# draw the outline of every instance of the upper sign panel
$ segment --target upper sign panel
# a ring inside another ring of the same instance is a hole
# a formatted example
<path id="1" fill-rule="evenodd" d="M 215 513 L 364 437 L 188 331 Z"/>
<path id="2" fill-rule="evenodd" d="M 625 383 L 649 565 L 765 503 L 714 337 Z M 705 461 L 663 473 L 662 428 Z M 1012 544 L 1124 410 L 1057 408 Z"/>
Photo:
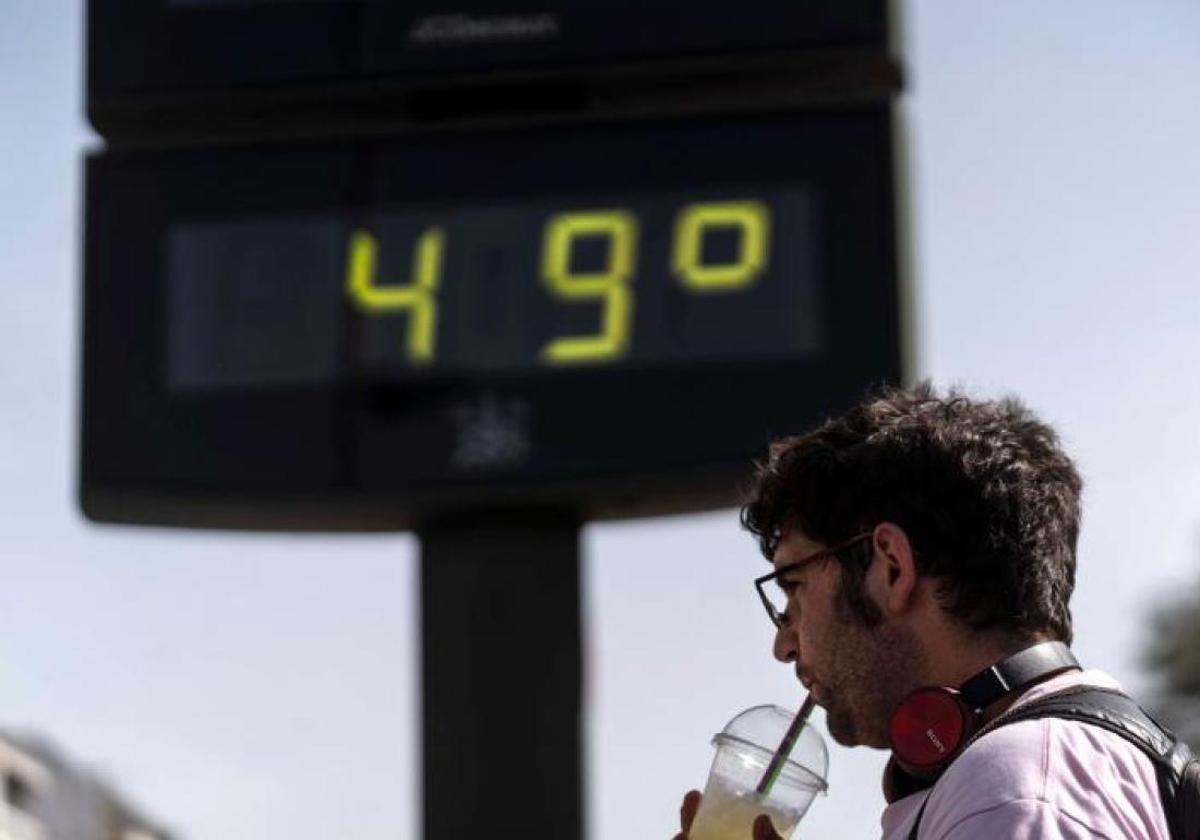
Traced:
<path id="1" fill-rule="evenodd" d="M 741 0 L 735 5 L 677 0 L 554 0 L 530 5 L 526 0 L 472 0 L 467 4 L 430 1 L 412 3 L 389 0 L 89 0 L 88 113 L 99 132 L 115 137 L 177 123 L 211 127 L 233 121 L 274 120 L 279 112 L 305 115 L 309 122 L 356 115 L 385 116 L 381 101 L 402 109 L 412 104 L 402 98 L 416 91 L 427 94 L 418 106 L 438 112 L 437 87 L 458 80 L 481 82 L 576 71 L 588 76 L 621 65 L 656 63 L 673 59 L 714 59 L 800 51 L 886 51 L 888 29 L 887 0 Z"/>

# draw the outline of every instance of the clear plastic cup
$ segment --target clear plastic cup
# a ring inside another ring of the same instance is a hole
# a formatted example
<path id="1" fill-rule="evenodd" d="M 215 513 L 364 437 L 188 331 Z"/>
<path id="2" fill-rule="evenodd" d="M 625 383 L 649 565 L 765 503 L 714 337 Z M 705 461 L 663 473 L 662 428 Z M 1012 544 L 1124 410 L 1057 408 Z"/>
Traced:
<path id="1" fill-rule="evenodd" d="M 828 752 L 823 739 L 810 723 L 806 722 L 779 776 L 766 795 L 760 796 L 756 789 L 796 713 L 776 706 L 755 706 L 736 716 L 713 740 L 716 751 L 700 807 L 688 835 L 690 840 L 749 840 L 752 836 L 752 824 L 759 814 L 768 814 L 778 835 L 787 840 L 817 794 L 827 791 Z"/>

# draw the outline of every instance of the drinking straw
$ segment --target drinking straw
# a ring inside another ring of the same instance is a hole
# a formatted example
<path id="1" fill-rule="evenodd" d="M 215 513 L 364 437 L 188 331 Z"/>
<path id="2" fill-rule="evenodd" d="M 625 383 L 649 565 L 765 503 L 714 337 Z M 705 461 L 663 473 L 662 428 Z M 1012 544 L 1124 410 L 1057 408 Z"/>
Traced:
<path id="1" fill-rule="evenodd" d="M 794 746 L 803 727 L 815 706 L 815 702 L 810 692 L 805 698 L 798 712 L 790 725 L 767 767 L 765 772 L 756 789 L 756 794 L 760 799 L 767 796 L 781 773 L 785 763 Z"/>

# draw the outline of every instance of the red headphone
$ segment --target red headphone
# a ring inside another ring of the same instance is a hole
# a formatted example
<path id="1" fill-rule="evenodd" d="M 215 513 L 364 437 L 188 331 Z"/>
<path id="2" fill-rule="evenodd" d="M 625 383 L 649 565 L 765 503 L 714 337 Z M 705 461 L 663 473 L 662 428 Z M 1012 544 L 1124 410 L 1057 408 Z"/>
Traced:
<path id="1" fill-rule="evenodd" d="M 890 737 L 893 754 L 884 786 L 901 795 L 931 784 L 950 764 L 979 728 L 981 711 L 996 700 L 1055 674 L 1080 667 L 1067 645 L 1057 641 L 1037 644 L 1006 658 L 973 676 L 956 689 L 948 687 L 923 687 L 912 692 L 895 709 L 890 720 Z M 897 768 L 911 778 L 895 778 Z"/>

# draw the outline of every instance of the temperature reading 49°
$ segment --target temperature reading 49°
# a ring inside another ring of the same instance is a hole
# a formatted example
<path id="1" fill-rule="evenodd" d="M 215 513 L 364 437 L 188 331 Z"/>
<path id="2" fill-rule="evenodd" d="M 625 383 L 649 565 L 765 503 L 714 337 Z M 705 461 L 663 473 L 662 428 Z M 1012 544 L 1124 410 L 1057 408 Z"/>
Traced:
<path id="1" fill-rule="evenodd" d="M 811 353 L 819 345 L 819 218 L 811 189 L 785 189 L 631 195 L 597 199 L 556 197 L 371 207 L 356 212 L 195 222 L 173 228 L 168 241 L 167 368 L 173 387 L 182 389 L 329 382 L 345 376 L 385 381 L 474 372 L 521 372 L 687 364 L 700 361 L 793 358 Z"/>
<path id="2" fill-rule="evenodd" d="M 664 290 L 646 288 L 655 281 L 674 284 L 674 294 L 684 298 L 744 294 L 770 272 L 772 212 L 767 202 L 749 199 L 683 203 L 675 208 L 664 232 L 660 217 L 648 221 L 634 208 L 613 206 L 541 214 L 540 231 L 527 213 L 507 213 L 508 219 L 489 218 L 476 225 L 432 222 L 418 228 L 406 243 L 397 237 L 387 242 L 368 226 L 353 229 L 347 250 L 345 290 L 354 308 L 365 316 L 402 319 L 404 328 L 400 355 L 412 367 L 439 362 L 439 335 L 443 322 L 453 317 L 453 307 L 442 306 L 447 284 L 476 284 L 485 299 L 487 286 L 501 284 L 506 271 L 520 281 L 518 266 L 527 267 L 527 284 L 537 288 L 543 302 L 525 309 L 545 309 L 546 301 L 560 307 L 588 307 L 589 329 L 540 336 L 532 350 L 538 364 L 554 366 L 614 362 L 628 357 L 633 343 L 639 297 L 649 294 L 661 307 Z M 391 247 L 410 255 L 407 267 L 393 259 L 391 273 L 381 270 L 381 250 Z M 464 276 L 446 271 L 456 247 L 467 255 L 457 263 Z M 494 311 L 483 315 L 502 317 L 506 308 L 500 301 Z M 558 320 L 552 314 L 539 320 L 544 327 Z M 529 290 L 507 289 L 510 300 Z"/>

